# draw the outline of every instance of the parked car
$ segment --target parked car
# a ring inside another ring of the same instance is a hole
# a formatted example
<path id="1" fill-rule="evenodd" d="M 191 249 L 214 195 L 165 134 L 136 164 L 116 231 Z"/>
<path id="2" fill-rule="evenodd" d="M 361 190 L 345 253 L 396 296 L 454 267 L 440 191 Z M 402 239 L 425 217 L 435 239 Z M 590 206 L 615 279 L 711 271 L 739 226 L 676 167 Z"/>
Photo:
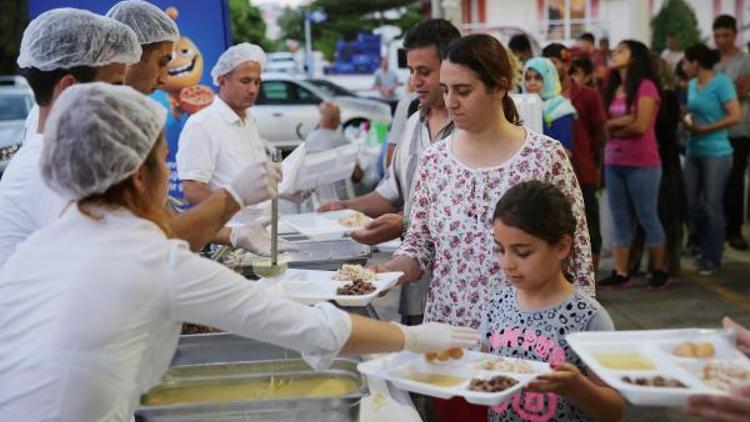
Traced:
<path id="1" fill-rule="evenodd" d="M 13 85 L 0 83 L 0 174 L 4 171 L 13 155 L 20 147 L 24 138 L 25 130 L 25 120 L 27 116 L 34 104 L 34 100 L 32 92 L 23 80 L 24 84 Z"/>
<path id="2" fill-rule="evenodd" d="M 268 54 L 268 61 L 266 65 L 267 72 L 289 73 L 292 74 L 299 72 L 299 67 L 292 52 L 275 52 Z"/>
<path id="3" fill-rule="evenodd" d="M 284 149 L 291 149 L 301 143 L 309 132 L 319 124 L 319 103 L 329 100 L 338 104 L 341 110 L 341 121 L 344 129 L 350 126 L 358 127 L 365 122 L 384 122 L 389 124 L 391 120 L 391 112 L 389 107 L 381 102 L 356 96 L 344 88 L 329 82 L 287 75 L 271 74 L 264 74 L 256 103 L 250 110 L 257 122 L 260 135 L 277 147 Z"/>

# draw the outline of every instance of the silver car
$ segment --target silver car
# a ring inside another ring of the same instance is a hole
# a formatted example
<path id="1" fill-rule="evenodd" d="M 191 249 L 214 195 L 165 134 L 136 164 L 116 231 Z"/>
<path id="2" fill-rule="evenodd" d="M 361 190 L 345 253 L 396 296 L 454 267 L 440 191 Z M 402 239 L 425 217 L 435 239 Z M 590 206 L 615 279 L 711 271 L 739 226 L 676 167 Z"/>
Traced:
<path id="1" fill-rule="evenodd" d="M 366 122 L 382 122 L 391 124 L 391 111 L 388 105 L 378 101 L 356 96 L 345 89 L 328 81 L 287 75 L 275 75 L 263 74 L 260 90 L 255 104 L 250 110 L 257 122 L 260 135 L 273 145 L 282 149 L 292 149 L 301 143 L 309 132 L 319 124 L 319 106 L 322 101 L 332 101 L 338 104 L 341 110 L 341 119 L 344 130 L 350 126 L 359 127 Z"/>
<path id="2" fill-rule="evenodd" d="M 13 155 L 20 147 L 24 138 L 25 130 L 25 120 L 34 104 L 33 94 L 27 86 L 22 86 L 14 85 L 12 86 L 0 86 L 0 174 L 4 171 Z"/>

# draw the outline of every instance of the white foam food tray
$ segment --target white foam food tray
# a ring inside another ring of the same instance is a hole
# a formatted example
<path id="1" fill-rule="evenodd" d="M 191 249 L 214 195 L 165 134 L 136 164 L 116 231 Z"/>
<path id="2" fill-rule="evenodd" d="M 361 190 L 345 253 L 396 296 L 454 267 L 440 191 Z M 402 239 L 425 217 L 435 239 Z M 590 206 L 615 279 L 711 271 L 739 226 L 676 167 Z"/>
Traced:
<path id="1" fill-rule="evenodd" d="M 644 406 L 684 406 L 689 396 L 697 394 L 707 394 L 720 395 L 728 392 L 712 386 L 703 380 L 701 375 L 705 366 L 719 363 L 729 365 L 742 371 L 750 371 L 750 361 L 735 347 L 733 334 L 723 330 L 693 329 L 676 329 L 670 330 L 627 331 L 611 332 L 586 332 L 569 334 L 566 338 L 570 346 L 589 368 L 605 382 L 617 390 L 632 404 Z M 702 358 L 676 356 L 673 352 L 676 347 L 686 341 L 697 343 L 711 343 L 716 351 L 712 357 Z M 678 380 L 687 388 L 645 386 L 637 385 L 624 381 L 624 377 L 635 378 L 652 378 L 658 376 Z M 635 369 L 629 364 L 617 364 L 618 369 L 613 369 L 613 364 L 601 361 L 622 358 L 632 362 L 634 355 L 640 362 L 639 369 Z"/>
<path id="2" fill-rule="evenodd" d="M 532 372 L 526 373 L 516 373 L 482 369 L 481 363 L 487 360 L 495 360 L 500 356 L 472 351 L 464 351 L 464 356 L 460 359 L 450 359 L 446 361 L 435 361 L 429 362 L 425 359 L 425 355 L 405 351 L 386 355 L 358 364 L 358 370 L 365 375 L 390 382 L 398 389 L 444 399 L 456 397 L 462 397 L 470 403 L 487 406 L 493 406 L 505 402 L 518 392 L 541 373 L 550 372 L 548 363 L 533 361 L 525 361 L 532 367 Z M 503 391 L 494 393 L 473 391 L 469 389 L 470 381 L 475 378 L 487 379 L 500 375 L 506 376 L 518 380 L 517 384 Z M 445 387 L 413 380 L 409 377 L 414 374 L 441 375 L 462 378 L 462 382 L 450 387 Z M 520 361 L 520 359 L 504 358 L 509 361 Z"/>
<path id="3" fill-rule="evenodd" d="M 321 241 L 338 239 L 344 237 L 358 228 L 349 228 L 340 223 L 339 220 L 353 215 L 357 212 L 353 210 L 339 210 L 322 213 L 308 213 L 285 215 L 281 217 L 280 222 L 304 235 L 312 240 Z"/>
<path id="4" fill-rule="evenodd" d="M 376 279 L 372 283 L 376 288 L 374 292 L 364 295 L 337 295 L 336 290 L 340 287 L 348 284 L 352 281 L 341 281 L 332 279 L 336 271 L 328 271 L 297 269 L 287 269 L 281 276 L 272 278 L 262 278 L 258 281 L 266 287 L 271 294 L 290 299 L 302 304 L 310 305 L 325 301 L 335 301 L 339 306 L 358 307 L 368 306 L 381 293 L 395 286 L 398 280 L 404 273 L 396 272 L 378 273 Z"/>

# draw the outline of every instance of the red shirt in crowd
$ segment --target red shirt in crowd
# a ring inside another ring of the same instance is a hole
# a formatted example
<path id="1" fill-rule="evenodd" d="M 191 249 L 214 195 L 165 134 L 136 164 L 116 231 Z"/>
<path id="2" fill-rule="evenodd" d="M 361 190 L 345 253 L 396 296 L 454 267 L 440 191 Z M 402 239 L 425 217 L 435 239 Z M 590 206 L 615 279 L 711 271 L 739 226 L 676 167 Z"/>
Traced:
<path id="1" fill-rule="evenodd" d="M 572 81 L 569 91 L 569 98 L 577 112 L 573 127 L 573 140 L 572 163 L 580 185 L 585 186 L 598 186 L 600 182 L 600 162 L 602 145 L 596 145 L 596 134 L 604 125 L 607 118 L 602 101 L 597 91 L 591 88 L 579 85 Z"/>

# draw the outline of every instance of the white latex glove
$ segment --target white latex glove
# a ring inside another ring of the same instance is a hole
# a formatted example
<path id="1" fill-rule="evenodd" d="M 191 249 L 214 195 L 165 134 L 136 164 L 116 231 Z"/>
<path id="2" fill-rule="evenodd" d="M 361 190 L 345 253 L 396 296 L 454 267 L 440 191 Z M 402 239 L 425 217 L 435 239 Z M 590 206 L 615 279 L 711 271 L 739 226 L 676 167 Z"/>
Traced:
<path id="1" fill-rule="evenodd" d="M 231 229 L 229 240 L 232 246 L 241 248 L 256 255 L 263 256 L 270 256 L 271 252 L 271 238 L 265 228 L 272 222 L 269 217 L 261 217 L 244 226 L 236 226 Z M 279 253 L 294 251 L 298 250 L 294 244 L 279 238 L 277 247 Z"/>
<path id="2" fill-rule="evenodd" d="M 291 193 L 285 194 L 280 194 L 279 197 L 281 198 L 298 204 L 303 202 L 309 198 L 313 192 L 313 190 L 302 190 Z"/>
<path id="3" fill-rule="evenodd" d="M 277 195 L 278 185 L 282 178 L 281 164 L 268 161 L 251 164 L 246 167 L 235 177 L 230 185 L 224 187 L 234 198 L 241 207 L 249 206 L 257 204 L 267 200 Z"/>
<path id="4" fill-rule="evenodd" d="M 415 326 L 405 326 L 397 324 L 402 330 L 405 338 L 404 350 L 420 353 L 432 352 L 445 350 L 453 348 L 467 348 L 476 345 L 479 340 L 479 334 L 477 330 L 466 327 L 456 327 L 446 324 L 434 322 L 429 322 Z"/>

